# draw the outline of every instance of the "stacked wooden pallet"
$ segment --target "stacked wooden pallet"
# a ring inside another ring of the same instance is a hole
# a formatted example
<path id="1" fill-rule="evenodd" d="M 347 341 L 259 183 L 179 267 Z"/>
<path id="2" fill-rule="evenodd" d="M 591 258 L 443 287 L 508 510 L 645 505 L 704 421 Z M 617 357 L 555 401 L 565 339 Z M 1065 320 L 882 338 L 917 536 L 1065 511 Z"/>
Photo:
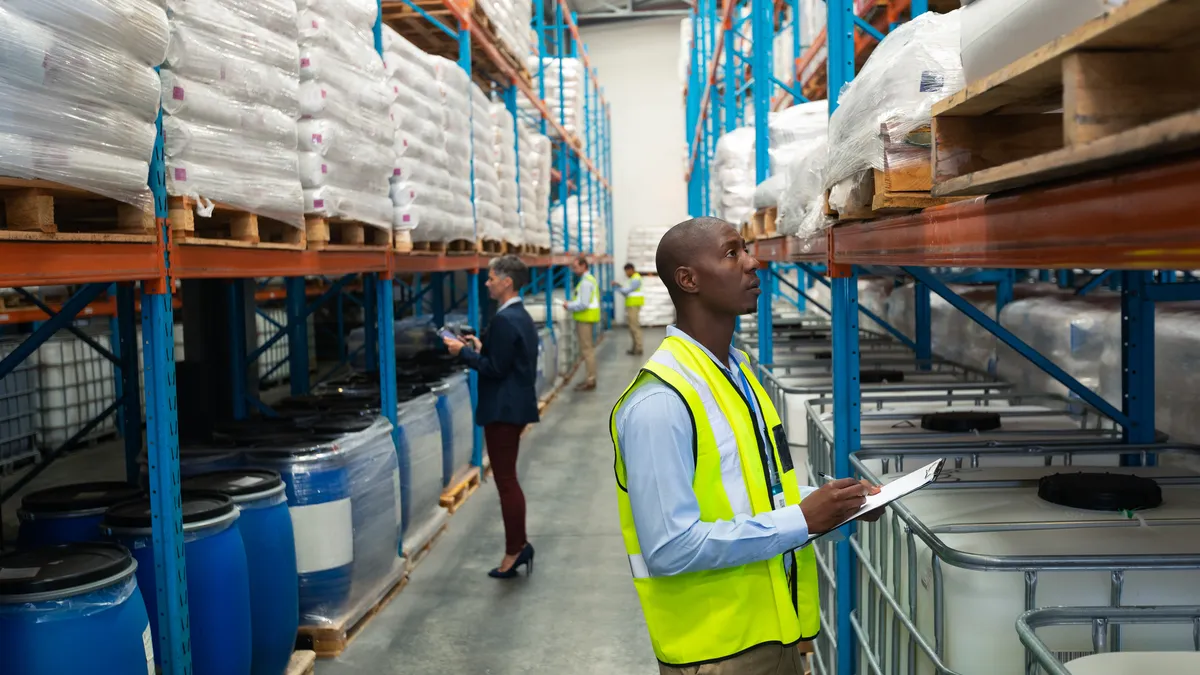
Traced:
<path id="1" fill-rule="evenodd" d="M 4 202 L 0 223 L 0 240 L 148 243 L 156 240 L 157 236 L 153 206 L 138 207 L 80 189 L 48 181 L 0 177 L 0 201 Z"/>

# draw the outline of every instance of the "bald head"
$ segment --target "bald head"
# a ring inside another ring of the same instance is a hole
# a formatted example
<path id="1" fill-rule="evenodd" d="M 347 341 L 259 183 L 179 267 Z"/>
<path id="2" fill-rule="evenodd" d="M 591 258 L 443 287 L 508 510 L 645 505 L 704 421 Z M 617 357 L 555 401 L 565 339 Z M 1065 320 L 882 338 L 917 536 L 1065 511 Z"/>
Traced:
<path id="1" fill-rule="evenodd" d="M 681 267 L 686 267 L 694 264 L 698 257 L 704 250 L 716 247 L 728 228 L 733 228 L 728 222 L 715 217 L 699 217 L 682 222 L 671 228 L 660 240 L 656 254 L 656 270 L 659 277 L 664 283 L 673 299 L 677 301 L 680 291 L 676 277 L 676 271 Z"/>

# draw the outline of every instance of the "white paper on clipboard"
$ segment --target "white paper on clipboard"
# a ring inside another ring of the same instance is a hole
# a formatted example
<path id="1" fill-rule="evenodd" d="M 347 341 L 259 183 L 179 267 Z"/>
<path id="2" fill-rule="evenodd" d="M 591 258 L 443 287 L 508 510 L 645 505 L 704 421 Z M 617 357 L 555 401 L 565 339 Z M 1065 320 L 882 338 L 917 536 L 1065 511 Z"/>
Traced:
<path id="1" fill-rule="evenodd" d="M 867 496 L 864 505 L 854 514 L 840 523 L 830 531 L 836 530 L 847 523 L 927 486 L 935 481 L 945 461 L 943 457 L 929 464 L 883 486 L 879 493 Z M 809 534 L 808 542 L 820 537 L 829 532 Z"/>

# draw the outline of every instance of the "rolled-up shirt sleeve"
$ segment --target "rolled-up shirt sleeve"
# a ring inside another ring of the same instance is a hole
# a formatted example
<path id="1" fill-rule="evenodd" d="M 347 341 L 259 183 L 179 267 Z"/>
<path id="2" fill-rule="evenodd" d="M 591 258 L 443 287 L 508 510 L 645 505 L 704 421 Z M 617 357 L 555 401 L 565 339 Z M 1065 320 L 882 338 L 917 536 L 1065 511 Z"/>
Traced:
<path id="1" fill-rule="evenodd" d="M 626 484 L 642 557 L 651 576 L 667 576 L 690 572 L 728 568 L 768 559 L 804 545 L 808 537 L 808 528 L 803 512 L 797 504 L 752 516 L 738 515 L 731 520 L 703 521 L 692 484 L 695 472 L 692 423 L 684 402 L 671 389 L 651 381 L 632 392 L 617 414 L 618 440 L 626 471 Z"/>

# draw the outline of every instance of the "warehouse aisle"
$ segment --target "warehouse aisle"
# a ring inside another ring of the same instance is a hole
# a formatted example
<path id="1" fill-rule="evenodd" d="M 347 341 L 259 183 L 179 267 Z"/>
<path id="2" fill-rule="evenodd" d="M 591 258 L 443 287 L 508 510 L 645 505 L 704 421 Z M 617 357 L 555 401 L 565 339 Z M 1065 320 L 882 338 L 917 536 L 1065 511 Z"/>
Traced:
<path id="1" fill-rule="evenodd" d="M 633 587 L 620 536 L 615 504 L 612 449 L 607 425 L 612 404 L 640 366 L 642 357 L 627 356 L 628 335 L 616 328 L 598 348 L 599 384 L 597 391 L 581 394 L 565 388 L 549 409 L 544 420 L 523 439 L 519 470 L 528 505 L 528 533 L 537 551 L 534 575 L 504 582 L 486 577 L 486 572 L 498 563 L 504 541 L 495 486 L 488 482 L 450 519 L 449 526 L 397 599 L 372 622 L 337 661 L 318 663 L 317 675 L 452 675 L 652 675 L 657 669 Z M 657 346 L 662 330 L 647 332 L 647 347 Z"/>

